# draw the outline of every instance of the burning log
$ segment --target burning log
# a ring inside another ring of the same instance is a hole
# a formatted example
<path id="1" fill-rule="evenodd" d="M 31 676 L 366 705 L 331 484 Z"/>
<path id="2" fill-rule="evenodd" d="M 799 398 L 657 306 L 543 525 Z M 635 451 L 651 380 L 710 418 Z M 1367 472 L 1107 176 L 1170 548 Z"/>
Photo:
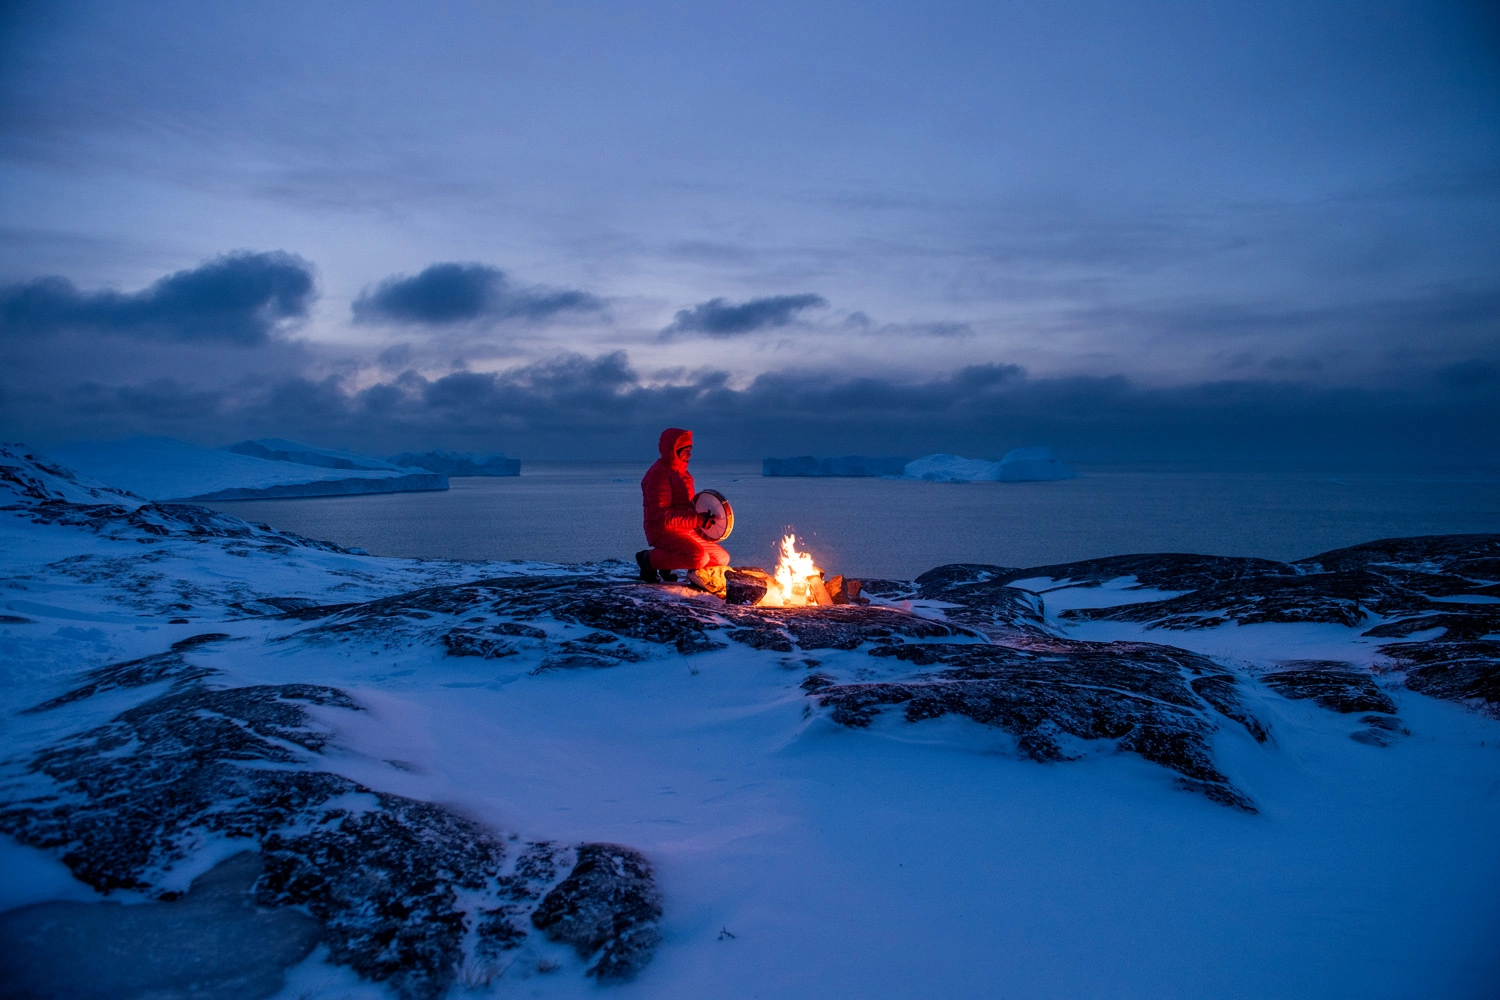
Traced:
<path id="1" fill-rule="evenodd" d="M 841 575 L 837 575 L 825 582 L 825 587 L 834 605 L 861 604 L 868 604 L 869 600 L 860 596 L 862 582 L 858 580 L 848 579 Z"/>
<path id="2" fill-rule="evenodd" d="M 797 549 L 795 534 L 788 533 L 782 537 L 780 559 L 766 592 L 758 604 L 765 607 L 787 607 L 832 606 L 834 601 L 824 585 L 822 571 L 813 563 L 812 556 Z"/>

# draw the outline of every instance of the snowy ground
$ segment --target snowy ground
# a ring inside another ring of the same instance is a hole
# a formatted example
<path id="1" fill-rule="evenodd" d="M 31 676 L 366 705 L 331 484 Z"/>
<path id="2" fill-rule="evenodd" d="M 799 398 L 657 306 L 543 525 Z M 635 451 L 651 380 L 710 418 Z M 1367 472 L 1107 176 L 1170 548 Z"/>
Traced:
<path id="1" fill-rule="evenodd" d="M 1383 646 L 1443 637 L 1443 625 L 1401 633 L 1402 623 L 1451 605 L 1484 651 L 1496 636 L 1489 618 L 1496 578 L 1429 564 L 1425 584 L 1402 578 L 1411 613 L 1366 592 L 1279 603 L 1258 590 L 1225 596 L 1221 623 L 1187 628 L 1180 605 L 1206 586 L 1174 563 L 1181 587 L 1109 566 L 1015 573 L 972 567 L 917 585 L 874 585 L 886 619 L 853 609 L 831 632 L 806 619 L 729 617 L 713 597 L 631 584 L 622 567 L 391 560 L 352 554 L 192 508 L 159 507 L 74 483 L 11 448 L 0 462 L 0 643 L 5 689 L 0 814 L 23 842 L 0 838 L 0 927 L 40 934 L 18 906 L 103 898 L 71 874 L 104 851 L 74 818 L 90 806 L 82 783 L 62 794 L 35 762 L 60 747 L 94 749 L 91 734 L 175 696 L 320 685 L 349 696 L 305 707 L 319 740 L 291 746 L 285 763 L 246 766 L 333 775 L 404 802 L 431 802 L 494 833 L 512 866 L 523 845 L 554 844 L 560 861 L 516 912 L 525 940 L 483 953 L 473 927 L 499 881 L 455 893 L 467 928 L 453 980 L 363 980 L 322 943 L 275 984 L 227 987 L 217 995 L 327 998 L 405 995 L 691 997 L 1494 997 L 1500 982 L 1500 851 L 1500 728 L 1493 700 L 1420 695 Z M 624 844 L 649 860 L 660 900 L 659 945 L 634 977 L 603 984 L 583 973 L 595 960 L 522 919 L 564 876 L 579 844 Z M 105 859 L 140 880 L 108 898 L 171 915 L 208 902 L 158 902 L 264 835 L 225 837 L 199 817 L 159 844 L 160 817 L 120 817 L 128 860 Z M 967 651 L 1074 655 L 1169 657 L 1157 689 L 1125 690 L 1062 671 L 993 696 L 1008 711 L 988 726 L 966 716 L 993 680 L 956 679 Z M 1021 701 L 1093 718 L 1126 712 L 1129 734 L 1088 739 L 1045 721 L 1034 731 L 1014 722 Z M 1202 737 L 1217 785 L 1200 758 L 1128 748 L 1155 713 L 1184 740 Z M 1292 697 L 1286 661 L 1344 664 L 1326 698 Z M 904 721 L 899 704 L 949 667 L 956 696 L 924 721 Z M 120 977 L 125 952 L 68 995 L 128 996 L 163 987 Z M 112 910 L 90 931 L 72 909 L 79 931 L 73 952 L 49 938 L 60 963 L 129 932 Z M 147 656 L 162 669 L 149 677 L 99 669 Z M 74 827 L 24 811 L 45 797 Z M 1227 702 L 1186 684 L 1223 675 Z M 1163 614 L 1130 621 L 1104 615 L 1165 603 Z M 1064 759 L 1039 763 L 1031 739 L 1054 741 Z M 1385 708 L 1329 709 L 1338 698 L 1384 699 Z M 850 723 L 852 709 L 873 704 L 868 726 Z"/>

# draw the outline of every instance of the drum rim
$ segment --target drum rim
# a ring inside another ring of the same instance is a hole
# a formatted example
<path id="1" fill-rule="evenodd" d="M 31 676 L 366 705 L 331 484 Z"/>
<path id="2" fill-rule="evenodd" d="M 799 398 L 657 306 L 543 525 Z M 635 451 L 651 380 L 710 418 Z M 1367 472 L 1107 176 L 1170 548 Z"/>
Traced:
<path id="1" fill-rule="evenodd" d="M 734 514 L 731 502 L 718 490 L 709 488 L 698 490 L 692 499 L 695 507 L 699 496 L 710 495 L 719 501 L 723 507 L 726 515 L 726 531 L 716 539 L 709 539 L 703 535 L 701 528 L 697 530 L 699 535 L 709 541 L 721 542 L 731 536 L 734 526 Z"/>

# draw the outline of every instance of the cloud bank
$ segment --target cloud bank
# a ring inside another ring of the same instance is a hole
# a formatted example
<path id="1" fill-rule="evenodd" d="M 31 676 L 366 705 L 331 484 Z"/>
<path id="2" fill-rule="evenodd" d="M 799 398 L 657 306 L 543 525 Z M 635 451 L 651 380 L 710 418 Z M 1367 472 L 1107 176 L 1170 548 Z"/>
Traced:
<path id="1" fill-rule="evenodd" d="M 287 323 L 305 318 L 316 293 L 312 265 L 293 254 L 279 251 L 262 253 L 241 252 L 225 255 L 198 267 L 169 274 L 142 291 L 128 294 L 114 291 L 84 292 L 64 277 L 45 277 L 0 288 L 0 330 L 8 337 L 43 337 L 71 330 L 178 341 L 214 341 L 242 345 L 262 344 Z"/>
<path id="2" fill-rule="evenodd" d="M 356 323 L 415 324 L 438 327 L 487 319 L 500 320 L 518 319 L 535 323 L 566 311 L 597 311 L 604 305 L 599 298 L 579 290 L 514 285 L 501 269 L 478 263 L 439 262 L 413 276 L 403 275 L 389 277 L 362 293 L 351 305 Z"/>
<path id="3" fill-rule="evenodd" d="M 734 305 L 719 297 L 677 312 L 673 322 L 659 333 L 663 340 L 685 335 L 699 335 L 711 337 L 733 337 L 789 325 L 798 313 L 808 309 L 827 306 L 827 301 L 820 295 L 809 293 L 756 298 Z"/>
<path id="4" fill-rule="evenodd" d="M 736 388 L 727 372 L 704 370 L 665 384 L 644 379 L 622 351 L 591 356 L 567 354 L 497 372 L 458 371 L 432 379 L 410 371 L 368 385 L 340 376 L 267 378 L 207 391 L 173 379 L 114 386 L 93 382 L 0 401 L 9 414 L 7 433 L 45 422 L 55 439 L 166 432 L 212 444 L 243 437 L 282 436 L 380 453 L 413 448 L 499 449 L 529 459 L 645 459 L 663 425 L 689 426 L 699 435 L 703 458 L 753 459 L 782 453 L 915 455 L 943 451 L 995 459 L 1014 446 L 1049 443 L 1073 462 L 1185 461 L 1309 465 L 1326 469 L 1375 464 L 1467 463 L 1472 468 L 1500 465 L 1500 447 L 1489 429 L 1500 424 L 1500 392 L 1484 376 L 1456 391 L 1448 370 L 1415 376 L 1408 387 L 1384 391 L 1261 380 L 1221 381 L 1174 387 L 1148 387 L 1125 377 L 1034 378 L 1015 365 L 980 364 L 924 380 L 774 371 Z"/>

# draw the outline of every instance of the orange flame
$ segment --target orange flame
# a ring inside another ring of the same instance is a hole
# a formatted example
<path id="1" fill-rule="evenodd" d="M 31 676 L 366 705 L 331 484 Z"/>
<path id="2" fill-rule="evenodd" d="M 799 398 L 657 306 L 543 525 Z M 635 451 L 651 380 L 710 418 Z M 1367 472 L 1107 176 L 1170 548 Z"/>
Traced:
<path id="1" fill-rule="evenodd" d="M 784 535 L 780 543 L 781 555 L 772 580 L 760 605 L 771 607 L 801 607 L 828 602 L 822 583 L 822 572 L 814 563 L 811 555 L 797 550 L 795 534 L 789 533 Z"/>

